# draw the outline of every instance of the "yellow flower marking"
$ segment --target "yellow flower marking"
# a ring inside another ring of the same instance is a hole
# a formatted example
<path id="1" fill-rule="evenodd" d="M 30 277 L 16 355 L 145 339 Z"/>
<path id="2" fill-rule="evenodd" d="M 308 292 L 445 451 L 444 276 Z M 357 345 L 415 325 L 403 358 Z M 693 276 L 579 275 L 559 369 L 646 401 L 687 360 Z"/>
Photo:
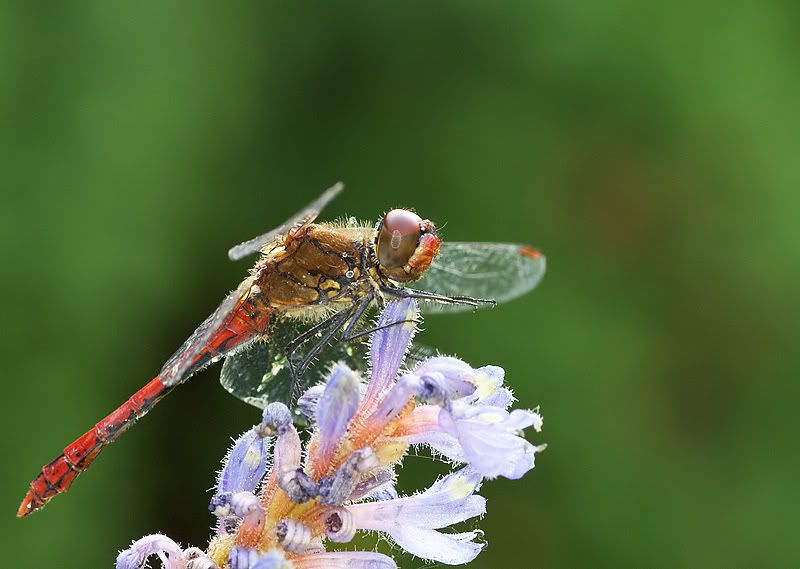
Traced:
<path id="1" fill-rule="evenodd" d="M 485 398 L 496 392 L 498 384 L 487 374 L 483 372 L 476 372 L 471 379 L 473 384 L 476 386 L 476 391 L 480 398 Z"/>
<path id="2" fill-rule="evenodd" d="M 405 321 L 403 327 L 407 329 L 416 327 L 416 321 L 418 314 L 415 304 L 412 303 L 407 311 L 404 319 Z"/>
<path id="3" fill-rule="evenodd" d="M 230 551 L 235 542 L 235 535 L 231 534 L 227 534 L 219 536 L 215 536 L 210 542 L 208 547 L 207 554 L 219 567 L 223 567 L 227 562 Z"/>
<path id="4" fill-rule="evenodd" d="M 261 460 L 262 454 L 259 450 L 254 448 L 251 445 L 248 449 L 243 461 L 246 465 L 252 469 L 256 469 L 259 465 Z"/>
<path id="5" fill-rule="evenodd" d="M 455 501 L 468 497 L 474 490 L 474 485 L 472 484 L 463 477 L 459 476 L 454 478 L 451 483 L 449 489 L 449 493 Z"/>

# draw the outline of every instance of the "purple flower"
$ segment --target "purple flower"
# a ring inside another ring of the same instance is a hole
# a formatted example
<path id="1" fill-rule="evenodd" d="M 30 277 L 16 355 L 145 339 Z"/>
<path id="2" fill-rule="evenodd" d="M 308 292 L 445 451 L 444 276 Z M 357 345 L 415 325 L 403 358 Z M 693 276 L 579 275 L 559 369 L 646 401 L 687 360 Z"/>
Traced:
<path id="1" fill-rule="evenodd" d="M 262 422 L 243 434 L 234 444 L 223 461 L 223 467 L 219 474 L 217 486 L 217 494 L 231 493 L 245 491 L 254 491 L 266 472 L 267 464 L 269 437 L 287 428 L 292 422 L 291 414 L 287 407 L 281 403 L 272 403 L 264 409 Z"/>
<path id="2" fill-rule="evenodd" d="M 416 303 L 412 298 L 389 302 L 376 323 L 376 328 L 389 327 L 381 329 L 373 335 L 370 351 L 371 365 L 371 377 L 363 403 L 367 408 L 371 408 L 374 402 L 394 381 L 403 362 L 411 341 L 416 331 L 416 323 L 420 319 Z"/>
<path id="3" fill-rule="evenodd" d="M 260 557 L 252 566 L 251 569 L 284 569 L 290 567 L 283 555 L 276 551 L 272 551 L 262 555 Z"/>
<path id="4" fill-rule="evenodd" d="M 397 569 L 394 561 L 384 554 L 360 551 L 325 551 L 328 544 L 349 543 L 360 532 L 379 532 L 416 557 L 446 564 L 464 564 L 475 558 L 486 544 L 478 541 L 481 531 L 453 532 L 449 527 L 486 514 L 486 499 L 476 494 L 483 479 L 496 477 L 519 478 L 534 465 L 534 455 L 540 450 L 521 435 L 528 426 L 539 432 L 543 422 L 537 411 L 509 410 L 514 395 L 503 384 L 503 368 L 488 366 L 475 369 L 457 358 L 441 356 L 422 361 L 411 370 L 401 370 L 419 316 L 413 299 L 391 301 L 380 316 L 372 342 L 370 382 L 364 387 L 360 375 L 342 364 L 333 365 L 327 383 L 310 388 L 298 402 L 301 411 L 314 425 L 305 445 L 291 420 L 289 409 L 276 402 L 266 408 L 261 422 L 239 438 L 225 458 L 212 501 L 212 510 L 221 520 L 216 534 L 210 542 L 207 557 L 190 560 L 189 553 L 164 536 L 151 536 L 137 542 L 118 557 L 117 569 L 134 569 L 155 553 L 169 569 L 211 569 L 218 566 L 233 569 Z M 427 444 L 441 455 L 467 466 L 440 479 L 422 493 L 399 497 L 395 488 L 396 470 L 411 445 Z"/>
<path id="5" fill-rule="evenodd" d="M 302 556 L 294 559 L 293 562 L 295 569 L 397 569 L 395 562 L 389 557 L 379 553 L 355 551 L 353 552 L 324 552 L 306 556 Z"/>
<path id="6" fill-rule="evenodd" d="M 532 426 L 537 433 L 542 428 L 542 418 L 537 412 L 516 409 L 509 413 L 506 409 L 513 401 L 512 393 L 503 386 L 504 373 L 501 367 L 491 366 L 475 369 L 458 359 L 437 357 L 423 362 L 412 373 L 436 381 L 445 392 L 434 405 L 419 406 L 404 421 L 402 439 L 411 444 L 425 444 L 452 461 L 466 463 L 487 478 L 504 477 L 517 480 L 535 465 L 535 453 L 542 451 L 544 446 L 535 446 L 521 436 L 524 429 Z"/>
<path id="7" fill-rule="evenodd" d="M 473 494 L 481 482 L 481 474 L 465 469 L 442 478 L 422 494 L 389 500 L 356 504 L 347 507 L 355 526 L 359 529 L 379 531 L 387 534 L 402 548 L 419 557 L 448 564 L 460 564 L 469 562 L 477 556 L 484 545 L 472 541 L 478 534 L 474 532 L 455 534 L 438 532 L 437 530 L 484 514 L 486 499 Z"/>
<path id="8" fill-rule="evenodd" d="M 360 398 L 360 379 L 358 375 L 343 364 L 336 364 L 333 368 L 330 376 L 316 408 L 316 420 L 318 437 L 314 461 L 318 463 L 327 463 L 340 442 L 350 421 L 356 412 Z"/>
<path id="9" fill-rule="evenodd" d="M 127 549 L 120 552 L 115 563 L 116 569 L 139 569 L 151 555 L 156 555 L 160 560 L 164 569 L 218 569 L 217 565 L 212 561 L 200 550 L 196 548 L 189 548 L 184 551 L 178 544 L 168 537 L 160 534 L 153 534 L 142 538 L 135 542 Z"/>
<path id="10" fill-rule="evenodd" d="M 500 407 L 477 405 L 471 405 L 455 402 L 450 410 L 442 409 L 439 414 L 439 424 L 445 432 L 456 438 L 468 463 L 485 477 L 494 478 L 501 476 L 511 479 L 518 479 L 534 466 L 534 456 L 540 449 L 518 435 L 525 428 L 533 425 L 536 432 L 541 429 L 542 420 L 538 414 L 525 410 L 515 410 L 509 413 Z"/>

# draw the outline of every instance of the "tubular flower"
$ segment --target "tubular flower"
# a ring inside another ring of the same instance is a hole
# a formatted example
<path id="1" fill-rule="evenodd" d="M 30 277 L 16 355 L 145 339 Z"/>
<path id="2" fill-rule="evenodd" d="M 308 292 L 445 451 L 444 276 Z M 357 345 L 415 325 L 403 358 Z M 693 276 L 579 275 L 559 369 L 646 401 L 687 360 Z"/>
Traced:
<path id="1" fill-rule="evenodd" d="M 333 366 L 326 384 L 312 387 L 298 400 L 298 407 L 314 426 L 304 448 L 287 407 L 275 402 L 266 407 L 261 423 L 237 439 L 224 461 L 209 508 L 219 520 L 206 554 L 194 549 L 184 551 L 170 539 L 159 535 L 145 537 L 120 554 L 116 569 L 132 569 L 141 565 L 150 554 L 158 554 L 167 569 L 319 569 L 323 568 L 390 569 L 398 567 L 390 557 L 374 552 L 331 550 L 336 544 L 350 542 L 360 530 L 380 533 L 414 556 L 445 564 L 464 564 L 475 558 L 486 544 L 479 542 L 480 530 L 457 533 L 447 530 L 450 526 L 484 515 L 487 501 L 477 493 L 484 478 L 519 478 L 534 466 L 534 455 L 544 448 L 527 442 L 521 434 L 528 426 L 539 432 L 543 421 L 537 411 L 507 410 L 513 401 L 512 392 L 503 386 L 504 370 L 493 365 L 475 369 L 457 358 L 435 357 L 419 362 L 412 370 L 400 372 L 418 321 L 416 304 L 411 298 L 390 302 L 379 318 L 371 345 L 369 381 L 365 383 L 359 374 L 340 363 Z M 396 468 L 412 445 L 426 445 L 453 462 L 465 464 L 421 493 L 400 497 L 395 489 Z"/>

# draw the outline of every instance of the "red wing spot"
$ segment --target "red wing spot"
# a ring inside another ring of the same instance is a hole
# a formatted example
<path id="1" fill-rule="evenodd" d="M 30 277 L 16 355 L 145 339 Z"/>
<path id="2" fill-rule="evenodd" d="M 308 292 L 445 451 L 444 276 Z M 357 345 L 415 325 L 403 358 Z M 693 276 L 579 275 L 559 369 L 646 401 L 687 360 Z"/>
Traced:
<path id="1" fill-rule="evenodd" d="M 537 260 L 543 256 L 540 251 L 532 247 L 525 246 L 520 248 L 520 253 L 525 256 Z"/>

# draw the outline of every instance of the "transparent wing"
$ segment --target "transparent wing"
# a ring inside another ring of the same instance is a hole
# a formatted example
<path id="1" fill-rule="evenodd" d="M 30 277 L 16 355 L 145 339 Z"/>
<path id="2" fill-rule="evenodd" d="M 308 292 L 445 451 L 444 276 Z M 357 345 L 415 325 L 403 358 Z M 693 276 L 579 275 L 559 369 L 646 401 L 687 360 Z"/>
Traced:
<path id="1" fill-rule="evenodd" d="M 546 266 L 545 257 L 534 248 L 517 244 L 469 242 L 444 242 L 435 260 L 423 277 L 411 286 L 415 289 L 427 291 L 449 296 L 467 296 L 504 302 L 520 296 L 532 290 L 539 282 L 544 275 Z M 426 303 L 422 305 L 423 312 L 449 312 L 471 310 L 469 306 L 444 304 Z"/>
<path id="2" fill-rule="evenodd" d="M 224 360 L 220 377 L 221 384 L 228 392 L 245 402 L 262 409 L 272 402 L 287 402 L 291 377 L 284 348 L 294 339 L 309 328 L 310 324 L 284 318 L 275 322 L 266 341 L 255 341 L 230 355 Z M 323 348 L 312 365 L 299 377 L 296 392 L 303 393 L 307 388 L 323 381 L 333 363 L 341 361 L 353 369 L 362 371 L 367 369 L 367 340 L 346 342 L 335 339 Z M 317 336 L 309 340 L 312 345 Z M 296 353 L 293 359 L 300 356 Z"/>
<path id="3" fill-rule="evenodd" d="M 244 402 L 262 409 L 272 402 L 287 402 L 291 377 L 284 349 L 287 344 L 308 329 L 311 325 L 288 319 L 277 320 L 271 329 L 271 334 L 266 341 L 256 340 L 231 354 L 224 360 L 219 381 L 227 391 Z M 358 340 L 347 342 L 335 339 L 324 347 L 314 362 L 298 380 L 295 394 L 302 394 L 310 387 L 324 382 L 332 365 L 337 362 L 343 362 L 352 369 L 365 373 L 368 368 L 368 353 L 369 339 L 365 337 Z M 407 356 L 406 366 L 413 367 L 422 359 L 439 354 L 433 349 L 415 342 Z"/>
<path id="4" fill-rule="evenodd" d="M 228 252 L 229 258 L 234 261 L 239 260 L 259 251 L 268 243 L 283 233 L 287 232 L 291 228 L 296 225 L 313 221 L 326 206 L 331 201 L 344 189 L 344 184 L 340 182 L 324 191 L 319 197 L 284 223 L 268 232 L 232 247 Z"/>
<path id="5" fill-rule="evenodd" d="M 238 288 L 229 294 L 218 307 L 193 333 L 169 359 L 162 368 L 159 375 L 164 383 L 169 386 L 178 384 L 184 381 L 204 364 L 198 361 L 198 356 L 203 352 L 231 314 L 239 307 L 242 300 L 248 293 L 253 283 L 252 278 L 248 278 L 241 283 Z"/>

